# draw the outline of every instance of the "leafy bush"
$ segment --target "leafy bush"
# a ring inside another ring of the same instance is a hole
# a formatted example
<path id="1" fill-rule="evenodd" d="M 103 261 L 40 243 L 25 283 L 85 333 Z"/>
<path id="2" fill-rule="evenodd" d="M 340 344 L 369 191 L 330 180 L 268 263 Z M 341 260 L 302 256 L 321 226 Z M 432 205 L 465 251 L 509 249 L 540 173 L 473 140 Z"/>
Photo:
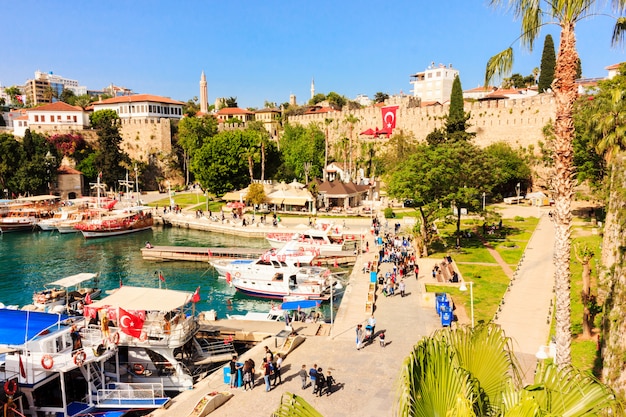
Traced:
<path id="1" fill-rule="evenodd" d="M 515 216 L 514 219 L 514 221 L 518 222 L 522 222 L 525 221 L 525 218 L 521 216 Z"/>
<path id="2" fill-rule="evenodd" d="M 392 208 L 388 207 L 384 209 L 384 217 L 388 219 L 389 218 L 395 218 L 395 213 L 394 213 Z"/>

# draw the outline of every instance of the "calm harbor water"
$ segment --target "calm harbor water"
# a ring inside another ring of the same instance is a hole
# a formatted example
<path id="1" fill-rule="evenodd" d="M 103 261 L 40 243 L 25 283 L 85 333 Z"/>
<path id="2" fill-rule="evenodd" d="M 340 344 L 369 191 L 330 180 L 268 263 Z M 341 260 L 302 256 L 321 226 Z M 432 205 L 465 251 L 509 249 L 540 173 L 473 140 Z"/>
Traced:
<path id="1" fill-rule="evenodd" d="M 86 240 L 80 233 L 62 235 L 56 232 L 10 233 L 0 234 L 0 302 L 9 305 L 16 304 L 20 306 L 32 303 L 33 292 L 43 289 L 45 284 L 67 276 L 83 272 L 100 273 L 100 287 L 105 290 L 118 288 L 120 281 L 125 285 L 152 287 L 159 287 L 159 271 L 164 275 L 166 288 L 193 292 L 199 286 L 202 299 L 197 305 L 198 310 L 216 310 L 219 318 L 224 318 L 228 314 L 241 314 L 247 311 L 268 311 L 271 301 L 252 298 L 239 294 L 222 279 L 218 279 L 217 274 L 209 264 L 198 262 L 156 262 L 143 260 L 140 251 L 147 240 L 156 245 L 219 247 L 241 247 L 270 248 L 265 240 L 244 238 L 185 229 L 155 227 L 154 230 L 116 237 Z"/>

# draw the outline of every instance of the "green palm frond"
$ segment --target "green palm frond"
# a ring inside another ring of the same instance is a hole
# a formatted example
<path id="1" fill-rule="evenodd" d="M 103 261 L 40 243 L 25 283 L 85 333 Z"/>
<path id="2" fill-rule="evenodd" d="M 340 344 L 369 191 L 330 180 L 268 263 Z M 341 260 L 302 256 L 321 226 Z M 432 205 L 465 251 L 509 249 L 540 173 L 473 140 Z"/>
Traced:
<path id="1" fill-rule="evenodd" d="M 489 86 L 495 77 L 502 77 L 510 72 L 513 66 L 513 49 L 514 48 L 510 47 L 497 54 L 490 58 L 487 64 L 486 69 L 485 82 L 484 86 Z"/>
<path id="2" fill-rule="evenodd" d="M 611 42 L 612 46 L 620 46 L 624 45 L 624 41 L 626 36 L 626 17 L 621 17 L 617 19 L 613 32 Z"/>
<path id="3" fill-rule="evenodd" d="M 537 404 L 546 415 L 556 415 L 565 417 L 602 416 L 609 410 L 614 415 L 623 415 L 623 410 L 621 405 L 616 399 L 610 388 L 602 384 L 594 378 L 575 369 L 566 367 L 560 371 L 555 364 L 543 364 L 536 375 L 535 384 L 526 388 L 526 392 L 532 396 Z"/>
<path id="4" fill-rule="evenodd" d="M 272 417 L 324 417 L 319 413 L 313 407 L 300 396 L 285 391 L 281 398 L 281 403 L 278 409 L 272 415 Z"/>

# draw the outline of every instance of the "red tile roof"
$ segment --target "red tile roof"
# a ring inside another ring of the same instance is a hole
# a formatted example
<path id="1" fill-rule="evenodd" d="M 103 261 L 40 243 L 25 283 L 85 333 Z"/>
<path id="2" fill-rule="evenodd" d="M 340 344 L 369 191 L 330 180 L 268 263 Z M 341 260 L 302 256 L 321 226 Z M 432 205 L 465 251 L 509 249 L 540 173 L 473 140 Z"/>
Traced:
<path id="1" fill-rule="evenodd" d="M 28 120 L 28 116 L 24 115 L 23 116 L 19 116 L 14 118 L 14 120 Z"/>
<path id="2" fill-rule="evenodd" d="M 605 67 L 606 70 L 614 70 L 619 68 L 622 63 L 618 63 L 616 64 L 615 64 Z"/>
<path id="3" fill-rule="evenodd" d="M 93 105 L 106 104 L 110 104 L 144 102 L 152 102 L 168 104 L 173 104 L 184 105 L 184 103 L 170 98 L 147 94 L 135 94 L 131 95 L 115 97 L 100 101 L 94 102 Z"/>
<path id="4" fill-rule="evenodd" d="M 331 107 L 313 107 L 305 112 L 304 114 L 319 114 L 326 113 L 334 112 L 338 111 L 336 110 Z"/>
<path id="5" fill-rule="evenodd" d="M 48 104 L 32 108 L 26 110 L 29 111 L 74 111 L 83 112 L 82 108 L 78 106 L 72 106 L 66 103 L 58 101 L 54 103 Z"/>
<path id="6" fill-rule="evenodd" d="M 252 112 L 244 109 L 236 108 L 231 108 L 228 107 L 220 109 L 217 113 L 219 115 L 228 115 L 247 114 L 251 114 L 249 115 L 255 114 Z"/>
<path id="7" fill-rule="evenodd" d="M 80 175 L 83 173 L 73 168 L 66 165 L 62 165 L 57 169 L 57 173 L 63 175 Z"/>

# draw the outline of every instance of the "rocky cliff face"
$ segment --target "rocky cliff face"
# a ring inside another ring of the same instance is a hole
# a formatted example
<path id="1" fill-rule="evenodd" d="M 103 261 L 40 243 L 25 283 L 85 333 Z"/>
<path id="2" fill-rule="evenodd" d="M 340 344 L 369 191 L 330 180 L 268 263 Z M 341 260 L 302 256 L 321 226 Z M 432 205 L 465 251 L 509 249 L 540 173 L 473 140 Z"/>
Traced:
<path id="1" fill-rule="evenodd" d="M 612 167 L 609 201 L 603 239 L 602 258 L 603 271 L 600 280 L 599 301 L 604 303 L 604 310 L 602 328 L 602 335 L 603 381 L 614 389 L 622 399 L 626 398 L 626 332 L 626 268 L 626 212 L 626 155 L 622 154 L 616 157 Z"/>

